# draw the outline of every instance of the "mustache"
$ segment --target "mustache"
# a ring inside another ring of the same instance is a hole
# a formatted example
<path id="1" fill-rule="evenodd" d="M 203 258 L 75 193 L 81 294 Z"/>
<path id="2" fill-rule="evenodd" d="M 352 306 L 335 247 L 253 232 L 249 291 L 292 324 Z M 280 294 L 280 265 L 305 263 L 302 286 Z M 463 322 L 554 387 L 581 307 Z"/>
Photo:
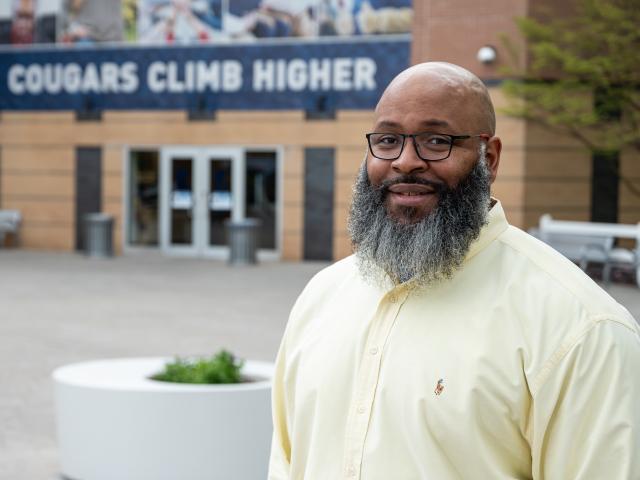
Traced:
<path id="1" fill-rule="evenodd" d="M 419 184 L 431 187 L 437 195 L 450 189 L 444 182 L 439 182 L 422 178 L 412 175 L 401 175 L 397 177 L 383 181 L 377 188 L 383 195 L 387 194 L 390 187 L 397 184 Z"/>

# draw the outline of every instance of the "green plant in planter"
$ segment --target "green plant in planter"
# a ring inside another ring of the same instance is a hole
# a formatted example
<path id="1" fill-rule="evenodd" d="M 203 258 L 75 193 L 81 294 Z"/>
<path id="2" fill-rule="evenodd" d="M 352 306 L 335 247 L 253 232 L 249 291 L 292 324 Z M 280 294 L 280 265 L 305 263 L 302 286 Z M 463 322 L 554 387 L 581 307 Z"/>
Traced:
<path id="1" fill-rule="evenodd" d="M 213 356 L 208 358 L 189 359 L 177 357 L 174 361 L 165 365 L 164 371 L 152 376 L 152 379 L 166 382 L 200 384 L 223 384 L 242 383 L 243 379 L 240 372 L 243 365 L 244 361 L 236 359 L 233 354 L 225 350 L 222 350 Z"/>

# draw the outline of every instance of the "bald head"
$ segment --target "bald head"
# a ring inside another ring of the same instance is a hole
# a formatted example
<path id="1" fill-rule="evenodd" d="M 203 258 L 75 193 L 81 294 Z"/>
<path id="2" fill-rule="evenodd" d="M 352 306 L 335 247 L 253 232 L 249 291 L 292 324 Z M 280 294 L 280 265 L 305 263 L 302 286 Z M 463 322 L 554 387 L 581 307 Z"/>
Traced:
<path id="1" fill-rule="evenodd" d="M 456 115 L 461 123 L 465 124 L 464 128 L 470 130 L 461 133 L 487 133 L 491 135 L 495 135 L 495 111 L 486 87 L 480 79 L 468 70 L 454 64 L 443 62 L 428 62 L 413 66 L 405 70 L 395 77 L 385 90 L 376 108 L 376 114 L 380 114 L 384 110 L 394 106 L 394 102 L 411 102 L 419 105 L 422 99 L 430 95 L 440 95 L 450 111 Z M 439 112 L 432 112 L 436 117 Z"/>

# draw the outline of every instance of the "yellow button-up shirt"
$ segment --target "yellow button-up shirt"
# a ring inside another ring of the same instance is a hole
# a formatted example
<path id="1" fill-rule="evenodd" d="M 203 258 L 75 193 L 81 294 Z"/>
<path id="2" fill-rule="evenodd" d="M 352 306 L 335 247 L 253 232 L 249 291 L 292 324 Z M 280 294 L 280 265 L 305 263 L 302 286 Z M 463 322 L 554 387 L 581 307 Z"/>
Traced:
<path id="1" fill-rule="evenodd" d="M 429 288 L 411 289 L 411 284 L 376 286 L 363 280 L 352 256 L 318 273 L 307 286 L 293 308 L 277 360 L 273 392 L 274 430 L 269 479 L 274 480 L 546 479 L 557 480 L 640 479 L 640 330 L 631 315 L 568 260 L 531 236 L 509 225 L 498 202 L 491 210 L 489 222 L 471 248 L 464 263 L 452 279 Z"/>

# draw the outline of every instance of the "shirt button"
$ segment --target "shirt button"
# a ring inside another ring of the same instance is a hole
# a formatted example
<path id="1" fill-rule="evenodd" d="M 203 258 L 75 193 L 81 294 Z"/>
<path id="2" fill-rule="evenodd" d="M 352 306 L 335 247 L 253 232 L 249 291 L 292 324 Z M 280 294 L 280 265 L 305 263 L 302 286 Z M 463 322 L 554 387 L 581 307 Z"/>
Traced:
<path id="1" fill-rule="evenodd" d="M 365 407 L 363 406 L 359 406 L 357 409 L 357 413 L 362 414 L 365 412 Z"/>
<path id="2" fill-rule="evenodd" d="M 369 351 L 371 355 L 376 355 L 378 352 L 378 347 L 372 347 Z"/>
<path id="3" fill-rule="evenodd" d="M 349 467 L 347 472 L 349 476 L 353 477 L 354 475 L 355 477 L 356 472 L 354 467 Z"/>

